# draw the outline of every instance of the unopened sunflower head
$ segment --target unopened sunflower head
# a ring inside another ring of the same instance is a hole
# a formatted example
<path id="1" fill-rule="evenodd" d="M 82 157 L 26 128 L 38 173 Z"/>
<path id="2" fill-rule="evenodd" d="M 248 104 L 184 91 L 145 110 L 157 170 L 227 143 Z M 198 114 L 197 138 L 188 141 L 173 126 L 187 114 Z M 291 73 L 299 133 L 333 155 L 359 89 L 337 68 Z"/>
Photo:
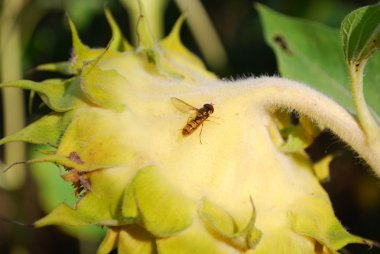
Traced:
<path id="1" fill-rule="evenodd" d="M 235 81 L 221 81 L 205 69 L 201 61 L 187 50 L 180 42 L 179 33 L 183 18 L 179 19 L 170 35 L 158 43 L 151 35 L 145 18 L 141 17 L 138 26 L 138 47 L 132 47 L 122 36 L 110 13 L 105 11 L 113 32 L 113 38 L 105 49 L 91 49 L 81 43 L 74 25 L 70 20 L 74 46 L 73 55 L 67 63 L 42 65 L 38 69 L 60 71 L 74 76 L 68 79 L 53 79 L 37 82 L 25 80 L 5 83 L 1 87 L 20 87 L 37 92 L 52 112 L 14 135 L 3 138 L 1 143 L 19 140 L 39 144 L 46 144 L 55 147 L 54 151 L 30 162 L 53 162 L 61 166 L 63 180 L 73 182 L 78 200 L 75 206 L 71 207 L 63 203 L 46 216 L 33 224 L 38 227 L 54 224 L 75 226 L 93 224 L 108 227 L 108 232 L 97 253 L 108 253 L 115 248 L 121 253 L 333 253 L 350 243 L 370 243 L 362 238 L 348 233 L 334 215 L 328 196 L 319 183 L 313 164 L 303 150 L 320 130 L 308 117 L 339 132 L 332 122 L 339 120 L 345 125 L 342 136 L 347 137 L 351 130 L 358 131 L 359 127 L 349 113 L 324 96 L 298 83 L 280 78 L 253 78 Z M 299 110 L 301 123 L 293 124 L 283 115 L 293 109 Z M 378 166 L 374 153 L 369 152 L 361 154 L 371 165 Z M 190 112 L 181 112 L 173 101 L 184 106 Z M 204 104 L 212 105 L 215 112 L 202 108 Z M 305 105 L 305 95 L 313 105 Z M 352 143 L 359 147 L 361 140 Z"/>

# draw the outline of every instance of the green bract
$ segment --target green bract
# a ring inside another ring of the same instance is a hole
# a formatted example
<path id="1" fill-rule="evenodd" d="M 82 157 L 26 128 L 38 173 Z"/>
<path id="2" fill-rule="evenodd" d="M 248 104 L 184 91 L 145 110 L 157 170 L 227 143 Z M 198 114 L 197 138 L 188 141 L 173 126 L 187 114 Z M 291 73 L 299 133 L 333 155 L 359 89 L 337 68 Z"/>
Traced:
<path id="1" fill-rule="evenodd" d="M 365 136 L 356 121 L 347 111 L 325 96 L 299 83 L 285 79 L 267 77 L 233 81 L 222 81 L 205 69 L 201 61 L 187 50 L 180 42 L 179 31 L 183 18 L 179 19 L 170 35 L 158 43 L 151 35 L 145 19 L 141 15 L 138 27 L 139 45 L 132 48 L 121 35 L 108 10 L 106 14 L 113 32 L 113 38 L 106 49 L 92 49 L 82 44 L 70 20 L 75 53 L 68 63 L 41 65 L 40 69 L 61 71 L 75 76 L 66 80 L 47 80 L 40 83 L 24 80 L 6 83 L 1 87 L 20 87 L 37 92 L 47 106 L 54 111 L 14 135 L 1 139 L 1 143 L 20 140 L 38 144 L 49 144 L 56 149 L 31 162 L 53 162 L 62 166 L 62 178 L 73 183 L 80 198 L 73 207 L 63 203 L 46 216 L 33 224 L 38 227 L 54 224 L 75 226 L 93 224 L 109 228 L 106 236 L 97 253 L 108 253 L 115 248 L 121 253 L 333 253 L 350 243 L 371 243 L 363 238 L 348 233 L 334 215 L 328 196 L 321 186 L 315 172 L 322 178 L 326 164 L 314 166 L 303 150 L 320 131 L 320 127 L 314 127 L 310 119 L 331 129 L 351 146 L 376 170 L 380 169 L 380 154 L 366 148 Z M 215 109 L 214 114 L 190 135 L 185 138 L 180 131 L 193 116 L 179 111 L 172 103 L 173 96 L 199 108 L 211 102 Z M 293 126 L 282 112 L 295 109 L 301 114 L 300 126 Z"/>

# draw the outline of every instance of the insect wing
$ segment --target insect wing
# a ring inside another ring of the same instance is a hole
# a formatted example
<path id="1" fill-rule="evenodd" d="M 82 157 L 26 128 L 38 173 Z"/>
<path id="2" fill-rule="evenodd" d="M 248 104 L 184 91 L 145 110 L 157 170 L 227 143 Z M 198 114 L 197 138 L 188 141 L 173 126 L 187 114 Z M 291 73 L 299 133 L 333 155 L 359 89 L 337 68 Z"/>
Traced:
<path id="1" fill-rule="evenodd" d="M 182 100 L 179 99 L 174 97 L 171 97 L 171 100 L 174 106 L 180 111 L 186 113 L 193 110 L 196 111 L 198 111 L 198 109 L 187 103 Z"/>

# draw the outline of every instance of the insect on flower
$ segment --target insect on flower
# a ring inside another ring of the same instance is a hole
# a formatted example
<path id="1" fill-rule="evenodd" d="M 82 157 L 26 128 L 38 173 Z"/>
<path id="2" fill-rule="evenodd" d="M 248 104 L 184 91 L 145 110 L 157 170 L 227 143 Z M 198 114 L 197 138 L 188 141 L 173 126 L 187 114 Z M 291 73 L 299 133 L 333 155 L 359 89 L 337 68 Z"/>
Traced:
<path id="1" fill-rule="evenodd" d="M 212 104 L 204 104 L 202 108 L 197 108 L 177 98 L 173 97 L 171 99 L 174 105 L 179 111 L 184 112 L 186 113 L 190 111 L 194 111 L 195 112 L 193 116 L 189 117 L 189 118 L 185 126 L 182 130 L 182 135 L 185 136 L 191 135 L 200 125 L 202 126 L 201 131 L 199 135 L 201 136 L 203 126 L 203 122 L 207 120 L 212 113 L 214 112 L 214 108 Z M 201 137 L 200 139 L 200 143 L 201 141 Z"/>

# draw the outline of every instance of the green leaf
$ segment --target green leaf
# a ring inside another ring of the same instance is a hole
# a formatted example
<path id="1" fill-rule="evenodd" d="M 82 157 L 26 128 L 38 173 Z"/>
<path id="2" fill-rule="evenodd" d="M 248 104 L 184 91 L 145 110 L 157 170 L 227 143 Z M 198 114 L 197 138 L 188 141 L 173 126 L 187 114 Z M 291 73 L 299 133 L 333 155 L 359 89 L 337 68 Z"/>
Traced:
<path id="1" fill-rule="evenodd" d="M 173 254 L 195 254 L 193 253 L 202 254 L 210 254 L 208 253 L 217 254 L 227 254 L 232 253 L 231 249 L 227 247 L 226 243 L 221 240 L 217 238 L 213 235 L 199 223 L 194 223 L 193 225 L 184 231 L 170 237 L 164 238 L 160 238 L 156 241 L 157 245 L 158 253 Z"/>
<path id="2" fill-rule="evenodd" d="M 155 240 L 157 239 L 142 227 L 136 224 L 131 224 L 133 225 L 129 225 L 121 227 L 118 238 L 118 243 L 117 247 L 118 249 L 118 253 L 139 254 L 157 254 L 157 249 Z"/>
<path id="3" fill-rule="evenodd" d="M 322 182 L 328 181 L 330 178 L 330 166 L 329 166 L 333 158 L 333 156 L 332 155 L 328 155 L 313 165 L 313 170 L 317 178 Z"/>
<path id="4" fill-rule="evenodd" d="M 116 248 L 118 240 L 119 235 L 119 231 L 112 228 L 109 228 L 105 237 L 98 248 L 97 253 L 98 254 L 109 254 L 112 250 Z"/>
<path id="5" fill-rule="evenodd" d="M 245 249 L 252 248 L 256 246 L 260 240 L 261 236 L 261 231 L 254 227 L 256 218 L 256 213 L 255 208 L 252 203 L 253 208 L 251 218 L 244 228 L 239 229 L 237 224 L 234 218 L 226 211 L 223 208 L 216 205 L 204 198 L 202 201 L 202 206 L 199 212 L 204 223 L 213 233 L 217 235 L 232 245 L 236 246 L 240 249 Z"/>
<path id="6" fill-rule="evenodd" d="M 207 225 L 219 234 L 227 236 L 230 238 L 232 238 L 238 229 L 235 221 L 233 217 L 226 211 L 222 208 L 212 203 L 206 199 L 203 199 L 201 208 L 200 213 L 201 217 L 206 224 Z"/>
<path id="7" fill-rule="evenodd" d="M 71 122 L 61 139 L 57 151 L 56 158 L 51 157 L 66 166 L 70 162 L 72 163 L 76 161 L 67 160 L 74 151 L 82 163 L 71 165 L 77 170 L 84 170 L 88 171 L 97 169 L 114 167 L 128 163 L 135 158 L 135 153 L 128 142 L 125 142 L 125 137 L 124 133 L 126 129 L 127 124 L 121 120 L 122 115 L 113 111 L 108 111 L 93 107 L 81 110 Z"/>
<path id="8" fill-rule="evenodd" d="M 371 242 L 357 236 L 348 233 L 336 218 L 330 204 L 325 200 L 316 198 L 304 197 L 299 200 L 296 205 L 294 205 L 292 210 L 287 214 L 292 228 L 295 233 L 316 239 L 320 243 L 333 250 L 338 250 L 350 243 L 354 243 L 371 244 Z"/>
<path id="9" fill-rule="evenodd" d="M 125 108 L 124 102 L 125 98 L 125 94 L 127 94 L 126 85 L 128 81 L 114 70 L 102 70 L 96 65 L 97 61 L 89 63 L 83 68 L 81 78 L 81 88 L 87 98 L 93 103 L 104 108 L 111 109 L 120 112 L 122 112 Z"/>
<path id="10" fill-rule="evenodd" d="M 132 37 L 133 35 L 136 43 L 139 39 L 135 37 L 139 37 L 136 32 L 136 29 L 140 29 L 135 25 L 141 21 L 141 17 L 144 16 L 144 19 L 149 19 L 149 29 L 154 37 L 158 39 L 161 38 L 164 32 L 164 24 L 163 24 L 166 6 L 168 5 L 169 1 L 167 0 L 140 0 L 136 1 L 126 0 L 120 0 L 121 4 L 126 8 L 129 15 L 131 31 Z"/>
<path id="11" fill-rule="evenodd" d="M 43 101 L 48 107 L 57 112 L 65 112 L 76 108 L 83 107 L 87 101 L 84 97 L 82 92 L 80 89 L 80 80 L 77 78 L 72 78 L 67 80 L 55 79 L 46 80 L 41 83 L 27 80 L 23 80 L 13 81 L 7 82 L 0 84 L 0 87 L 16 87 L 31 90 L 37 92 Z"/>
<path id="12" fill-rule="evenodd" d="M 302 82 L 306 83 L 317 90 L 327 95 L 352 112 L 356 112 L 352 98 L 348 77 L 348 71 L 345 63 L 338 30 L 326 26 L 318 23 L 290 17 L 276 12 L 258 3 L 256 7 L 259 12 L 263 26 L 266 43 L 275 51 L 279 70 L 282 76 Z M 377 86 L 380 79 L 380 56 L 376 55 L 370 59 L 367 68 L 365 79 L 364 81 L 366 85 L 365 94 L 368 104 L 377 115 L 375 117 L 379 120 L 380 110 L 380 90 Z"/>
<path id="13" fill-rule="evenodd" d="M 109 51 L 108 49 L 106 53 L 105 54 L 105 50 L 100 48 L 101 49 L 93 48 L 95 49 L 90 48 L 82 42 L 79 36 L 78 32 L 74 23 L 69 17 L 68 20 L 71 31 L 73 47 L 73 54 L 70 60 L 71 73 L 78 74 L 80 73 L 83 67 L 86 63 L 91 61 L 97 58 L 103 54 L 106 55 L 114 55 L 118 52 Z"/>
<path id="14" fill-rule="evenodd" d="M 50 163 L 30 164 L 31 173 L 38 186 L 38 196 L 39 202 L 44 212 L 48 213 L 60 204 L 63 200 L 70 205 L 74 205 L 77 199 L 73 194 L 74 188 L 70 182 L 63 181 L 60 176 L 59 169 L 56 164 Z M 104 229 L 94 225 L 87 225 L 89 226 L 75 227 L 59 227 L 64 231 L 76 237 L 85 238 L 94 241 L 99 241 L 105 234 Z M 52 148 L 44 145 L 34 145 L 29 147 L 28 152 L 29 158 L 36 158 L 41 157 L 41 150 L 54 152 Z"/>
<path id="15" fill-rule="evenodd" d="M 117 51 L 128 51 L 134 49 L 124 37 L 122 33 L 111 12 L 108 8 L 104 8 L 106 9 L 104 11 L 108 22 L 111 28 L 112 32 L 112 40 L 110 43 L 109 49 Z"/>
<path id="16" fill-rule="evenodd" d="M 46 116 L 45 116 L 16 133 L 5 137 L 0 140 L 0 145 L 9 142 L 18 141 L 22 141 L 35 144 L 46 144 L 50 145 L 57 146 L 60 139 L 65 129 L 71 121 L 73 116 L 73 112 L 72 111 L 65 114 L 57 113 L 52 113 Z"/>
<path id="17" fill-rule="evenodd" d="M 131 176 L 131 170 L 128 168 L 110 168 L 96 171 L 87 174 L 91 188 L 88 192 L 79 199 L 73 208 L 65 203 L 62 203 L 46 216 L 40 219 L 34 223 L 34 226 L 39 227 L 56 224 L 59 225 L 65 225 L 78 226 L 92 224 L 112 226 L 116 226 L 121 224 L 120 213 L 120 202 L 124 193 L 125 187 L 128 186 Z"/>
<path id="18" fill-rule="evenodd" d="M 368 137 L 369 142 L 373 142 L 380 137 L 379 128 L 377 123 L 380 123 L 378 116 L 374 115 L 377 122 L 373 119 L 365 99 L 369 98 L 376 103 L 371 105 L 378 109 L 380 105 L 380 91 L 378 88 L 379 75 L 380 59 L 379 54 L 371 64 L 375 63 L 375 70 L 372 65 L 370 74 L 366 73 L 367 77 L 372 78 L 372 83 L 366 80 L 363 84 L 363 76 L 367 60 L 373 55 L 380 45 L 380 4 L 375 5 L 363 7 L 352 12 L 346 16 L 341 25 L 341 35 L 345 59 L 348 65 L 350 72 L 352 92 L 356 107 L 358 118 L 362 127 Z M 372 91 L 363 96 L 363 86 L 365 85 L 367 91 Z"/>
<path id="19" fill-rule="evenodd" d="M 155 236 L 164 237 L 171 236 L 184 230 L 190 226 L 193 222 L 195 214 L 195 204 L 170 184 L 160 173 L 155 167 L 145 167 L 139 171 L 128 188 L 123 201 L 123 216 L 130 219 L 140 218 L 141 222 L 148 231 Z"/>
<path id="20" fill-rule="evenodd" d="M 345 17 L 342 23 L 341 28 L 341 35 L 343 46 L 345 58 L 347 62 L 353 61 L 354 62 L 359 62 L 368 59 L 380 46 L 380 4 L 375 4 L 377 5 L 366 6 L 353 11 Z"/>
<path id="21" fill-rule="evenodd" d="M 176 22 L 172 30 L 167 37 L 166 37 L 160 41 L 160 46 L 166 50 L 170 51 L 173 53 L 165 57 L 168 57 L 177 54 L 181 55 L 185 60 L 186 58 L 186 63 L 190 68 L 189 63 L 190 63 L 194 65 L 194 67 L 198 67 L 202 69 L 206 69 L 202 61 L 194 54 L 185 47 L 181 41 L 180 35 L 181 29 L 186 17 L 183 14 Z"/>
<path id="22" fill-rule="evenodd" d="M 70 63 L 68 62 L 58 62 L 54 63 L 50 63 L 38 65 L 39 66 L 35 67 L 35 70 L 40 71 L 48 71 L 57 72 L 66 75 L 71 75 L 75 74 L 72 69 L 72 67 Z"/>

